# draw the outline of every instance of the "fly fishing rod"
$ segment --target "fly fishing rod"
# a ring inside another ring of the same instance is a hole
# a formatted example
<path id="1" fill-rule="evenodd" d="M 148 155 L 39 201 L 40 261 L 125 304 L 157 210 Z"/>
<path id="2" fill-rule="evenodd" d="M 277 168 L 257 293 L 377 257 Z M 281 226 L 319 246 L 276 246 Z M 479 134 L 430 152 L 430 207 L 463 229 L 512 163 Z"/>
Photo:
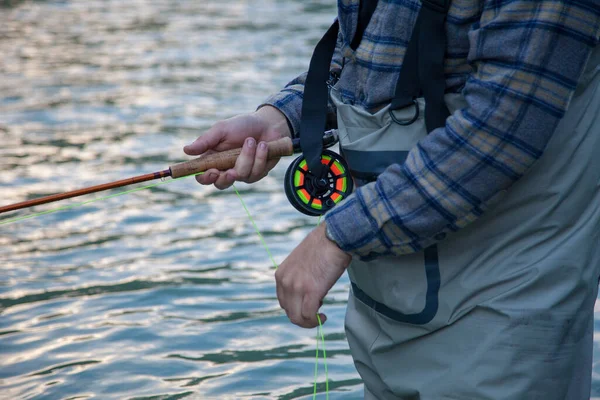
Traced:
<path id="1" fill-rule="evenodd" d="M 234 167 L 237 159 L 241 152 L 241 147 L 221 152 L 201 156 L 195 159 L 175 164 L 164 170 L 98 185 L 38 198 L 0 207 L 0 214 L 7 212 L 31 207 L 98 192 L 148 181 L 170 177 L 174 179 L 201 173 L 209 169 L 217 169 L 223 171 Z M 330 194 L 335 195 L 336 199 L 342 196 L 336 188 L 323 192 L 322 188 L 317 190 L 316 185 L 306 188 L 304 184 L 296 190 L 296 196 L 291 199 L 287 188 L 298 186 L 293 183 L 286 185 L 286 193 L 291 201 L 300 201 L 302 205 L 293 204 L 297 209 L 301 207 L 310 209 L 310 204 L 316 207 L 320 197 Z M 269 160 L 301 152 L 299 139 L 291 139 L 286 137 L 267 143 L 268 151 L 267 156 Z M 337 130 L 326 131 L 323 137 L 323 144 L 325 148 L 333 146 L 338 140 Z M 295 179 L 298 184 L 300 174 L 303 182 L 305 172 L 300 165 L 299 157 L 294 164 L 300 172 L 291 175 L 289 179 Z M 337 176 L 341 179 L 346 179 L 347 175 Z M 335 153 L 325 150 L 325 152 L 334 154 L 339 158 Z M 340 188 L 344 185 L 337 184 Z"/>

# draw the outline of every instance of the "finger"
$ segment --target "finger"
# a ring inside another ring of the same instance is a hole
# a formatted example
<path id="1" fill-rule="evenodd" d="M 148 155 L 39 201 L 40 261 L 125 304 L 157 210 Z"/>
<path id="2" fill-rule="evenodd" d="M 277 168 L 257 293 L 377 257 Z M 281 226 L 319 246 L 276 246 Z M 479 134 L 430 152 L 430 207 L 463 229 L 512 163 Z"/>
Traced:
<path id="1" fill-rule="evenodd" d="M 215 183 L 219 176 L 221 172 L 215 169 L 210 169 L 201 174 L 196 176 L 195 178 L 197 182 L 203 185 L 211 185 Z"/>
<path id="2" fill-rule="evenodd" d="M 222 190 L 223 190 L 231 186 L 236 180 L 236 174 L 234 170 L 228 170 L 227 172 L 221 173 L 215 182 L 214 185 L 217 189 Z"/>
<path id="3" fill-rule="evenodd" d="M 285 260 L 284 262 L 275 273 L 277 288 L 278 298 L 280 305 L 285 311 L 290 321 L 291 322 L 297 325 L 302 326 L 303 321 L 301 313 L 302 306 L 301 287 L 295 283 L 294 277 L 286 269 Z"/>
<path id="4" fill-rule="evenodd" d="M 276 292 L 277 298 L 280 308 L 284 310 L 285 312 L 284 299 L 285 299 L 283 291 L 280 285 L 278 284 L 276 284 Z"/>
<path id="5" fill-rule="evenodd" d="M 305 327 L 312 328 L 318 326 L 317 313 L 320 307 L 321 299 L 317 296 L 309 292 L 304 295 L 301 308 L 301 315 L 303 319 L 303 323 Z"/>
<path id="6" fill-rule="evenodd" d="M 301 327 L 307 328 L 308 327 L 305 320 L 302 316 L 302 297 L 297 294 L 298 293 L 294 293 L 288 297 L 286 310 L 289 318 L 292 323 Z"/>
<path id="7" fill-rule="evenodd" d="M 276 289 L 277 297 L 280 307 L 284 310 L 286 310 L 286 295 L 285 297 L 286 292 L 281 281 L 282 270 L 280 265 L 278 269 L 277 269 L 275 273 L 275 277 Z"/>
<path id="8" fill-rule="evenodd" d="M 320 321 L 321 325 L 325 323 L 327 319 L 327 317 L 324 313 L 320 313 L 318 314 Z M 319 320 L 316 321 L 319 322 Z"/>
<path id="9" fill-rule="evenodd" d="M 217 123 L 194 141 L 191 144 L 184 146 L 184 152 L 189 155 L 199 155 L 205 152 L 210 149 L 216 149 L 223 140 L 226 135 L 225 125 L 222 121 Z"/>
<path id="10" fill-rule="evenodd" d="M 248 178 L 253 169 L 256 151 L 256 141 L 253 137 L 248 137 L 245 141 L 240 154 L 237 159 L 234 168 L 237 174 L 237 178 L 242 181 L 247 181 Z"/>
<path id="11" fill-rule="evenodd" d="M 266 142 L 263 141 L 258 144 L 255 155 L 253 166 L 249 176 L 247 180 L 250 183 L 255 182 L 261 179 L 266 175 L 267 169 L 267 162 L 268 148 Z"/>
<path id="12" fill-rule="evenodd" d="M 303 302 L 304 294 L 306 291 L 302 282 L 292 276 L 285 276 L 283 279 L 283 287 L 285 294 L 285 307 L 291 322 L 301 327 L 309 327 L 305 319 L 302 314 Z"/>

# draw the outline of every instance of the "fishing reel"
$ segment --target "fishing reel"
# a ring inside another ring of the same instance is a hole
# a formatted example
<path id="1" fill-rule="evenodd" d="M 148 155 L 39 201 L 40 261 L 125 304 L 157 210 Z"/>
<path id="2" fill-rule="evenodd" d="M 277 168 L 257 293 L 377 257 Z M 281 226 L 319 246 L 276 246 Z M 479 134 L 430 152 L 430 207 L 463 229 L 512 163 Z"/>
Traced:
<path id="1" fill-rule="evenodd" d="M 318 176 L 314 175 L 309 169 L 306 159 L 301 155 L 292 162 L 288 168 L 284 180 L 284 185 L 286 196 L 293 207 L 304 214 L 311 216 L 319 216 L 324 214 L 338 203 L 350 195 L 353 189 L 353 183 L 347 163 L 339 154 L 329 150 L 323 150 L 321 157 L 321 163 L 325 170 Z M 323 139 L 324 147 L 329 147 L 337 142 L 337 134 L 333 131 L 327 131 Z"/>

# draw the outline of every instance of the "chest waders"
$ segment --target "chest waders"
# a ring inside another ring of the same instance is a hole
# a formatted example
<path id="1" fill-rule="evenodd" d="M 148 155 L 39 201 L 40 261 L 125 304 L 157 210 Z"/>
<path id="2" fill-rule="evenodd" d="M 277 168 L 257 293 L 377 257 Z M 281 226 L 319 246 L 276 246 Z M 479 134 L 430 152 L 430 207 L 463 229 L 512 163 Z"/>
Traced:
<path id="1" fill-rule="evenodd" d="M 346 318 L 346 331 L 355 365 L 365 383 L 365 399 L 582 399 L 590 398 L 593 333 L 593 312 L 600 271 L 600 47 L 595 48 L 569 108 L 558 125 L 541 159 L 508 190 L 496 195 L 483 217 L 457 232 L 448 235 L 438 245 L 412 255 L 379 258 L 368 263 L 355 258 L 348 270 L 352 286 Z M 423 1 L 391 104 L 373 114 L 343 101 L 333 88 L 331 98 L 336 107 L 341 151 L 357 186 L 375 179 L 387 166 L 404 161 L 409 150 L 430 131 L 445 124 L 445 117 L 468 106 L 462 94 L 443 94 L 444 17 L 448 6 Z M 336 41 L 337 21 L 317 46 L 311 62 L 303 104 L 301 139 L 308 143 L 323 132 L 326 101 L 325 77 L 310 81 L 316 64 L 328 69 L 331 56 L 322 50 L 324 41 Z M 306 103 L 317 104 L 311 92 L 313 85 L 321 86 L 319 110 Z M 318 162 L 319 148 L 304 152 L 307 162 L 312 155 Z M 360 9 L 359 26 L 369 8 L 368 3 Z"/>

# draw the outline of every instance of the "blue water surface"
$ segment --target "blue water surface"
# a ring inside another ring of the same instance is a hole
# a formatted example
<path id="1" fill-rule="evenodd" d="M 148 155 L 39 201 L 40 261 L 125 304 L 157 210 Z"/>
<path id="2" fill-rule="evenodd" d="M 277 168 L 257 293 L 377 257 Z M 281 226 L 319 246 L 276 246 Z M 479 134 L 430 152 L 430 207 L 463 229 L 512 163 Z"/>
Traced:
<path id="1" fill-rule="evenodd" d="M 241 398 L 274 399 L 312 398 L 316 343 L 316 330 L 305 330 L 292 325 L 279 307 L 275 294 L 273 265 L 233 190 L 222 192 L 187 179 L 140 192 L 0 227 L 0 399 L 116 399 Z M 10 1 L 0 8 L 0 188 L 1 205 L 163 169 L 186 158 L 181 149 L 218 120 L 255 109 L 260 102 L 306 68 L 314 44 L 335 15 L 335 4 L 329 1 L 213 0 L 193 1 L 143 0 L 134 2 L 77 0 L 69 1 Z M 290 160 L 284 160 L 265 180 L 253 185 L 237 184 L 277 263 L 281 261 L 318 222 L 299 214 L 285 199 L 282 179 Z M 329 318 L 324 328 L 331 399 L 361 398 L 363 386 L 353 366 L 342 327 L 349 282 L 344 277 L 334 288 L 323 306 Z M 325 399 L 325 371 L 320 362 L 317 392 Z M 41 212 L 56 205 L 37 207 Z"/>
<path id="2" fill-rule="evenodd" d="M 312 398 L 317 330 L 305 330 L 292 325 L 279 307 L 275 294 L 274 267 L 234 192 L 198 186 L 193 178 L 0 227 L 0 399 L 171 399 L 289 399 Z M 73 0 L 31 1 L 5 0 L 0 4 L 0 205 L 156 171 L 187 158 L 181 149 L 218 120 L 255 109 L 265 98 L 306 69 L 313 47 L 336 15 L 335 0 Z M 237 185 L 276 261 L 281 262 L 318 221 L 300 214 L 287 202 L 283 189 L 284 170 L 292 160 L 283 160 L 265 179 L 253 185 Z M 349 284 L 345 275 L 327 296 L 323 310 L 329 316 L 325 329 L 330 399 L 362 399 L 362 384 L 353 366 L 342 326 Z M 325 371 L 320 361 L 318 375 L 318 398 L 325 398 Z M 600 367 L 594 362 L 594 395 L 600 396 Z M 594 344 L 595 360 L 599 349 L 597 339 Z M 55 207 L 47 205 L 35 209 L 39 211 Z"/>

